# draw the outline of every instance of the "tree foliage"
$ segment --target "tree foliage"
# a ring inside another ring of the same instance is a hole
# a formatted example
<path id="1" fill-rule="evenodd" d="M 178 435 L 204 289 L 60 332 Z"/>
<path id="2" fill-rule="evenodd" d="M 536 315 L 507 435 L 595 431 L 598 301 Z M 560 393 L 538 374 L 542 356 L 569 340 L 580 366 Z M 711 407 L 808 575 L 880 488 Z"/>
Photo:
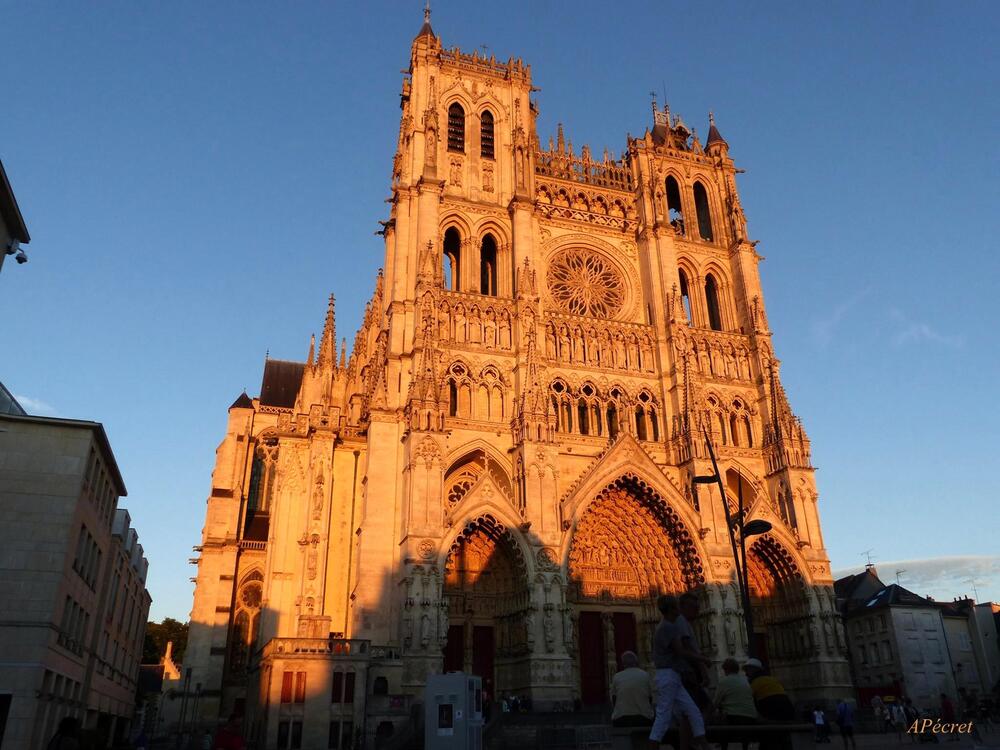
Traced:
<path id="1" fill-rule="evenodd" d="M 173 642 L 172 658 L 174 662 L 179 664 L 182 662 L 187 642 L 189 625 L 168 617 L 159 623 L 153 622 L 147 623 L 143 647 L 142 664 L 156 664 L 162 659 L 168 642 Z"/>

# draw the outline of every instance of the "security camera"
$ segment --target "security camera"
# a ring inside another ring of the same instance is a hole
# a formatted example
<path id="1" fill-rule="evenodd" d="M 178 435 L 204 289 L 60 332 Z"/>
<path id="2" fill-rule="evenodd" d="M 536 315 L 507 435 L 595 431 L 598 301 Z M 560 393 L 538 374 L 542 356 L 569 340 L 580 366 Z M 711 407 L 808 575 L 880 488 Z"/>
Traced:
<path id="1" fill-rule="evenodd" d="M 15 256 L 16 263 L 23 264 L 29 260 L 24 250 L 19 248 Z"/>
<path id="2" fill-rule="evenodd" d="M 6 248 L 6 254 L 12 255 L 18 252 L 20 248 L 20 242 L 16 239 L 11 239 Z"/>

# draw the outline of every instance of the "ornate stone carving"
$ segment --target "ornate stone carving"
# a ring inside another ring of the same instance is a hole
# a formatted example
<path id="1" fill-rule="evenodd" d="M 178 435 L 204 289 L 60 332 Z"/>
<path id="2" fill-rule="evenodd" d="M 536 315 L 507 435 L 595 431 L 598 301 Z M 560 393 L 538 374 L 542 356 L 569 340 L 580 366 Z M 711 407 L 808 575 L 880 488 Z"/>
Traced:
<path id="1" fill-rule="evenodd" d="M 559 252 L 550 260 L 547 281 L 550 294 L 564 312 L 603 318 L 614 318 L 623 307 L 626 295 L 624 280 L 612 262 L 598 253 L 585 248 L 570 248 Z"/>
<path id="2" fill-rule="evenodd" d="M 559 566 L 556 551 L 548 547 L 543 547 L 537 552 L 536 559 L 537 568 L 542 571 L 558 570 Z"/>
<path id="3" fill-rule="evenodd" d="M 420 557 L 425 560 L 430 560 L 435 556 L 436 550 L 436 545 L 432 540 L 424 539 L 419 544 L 417 550 Z"/>

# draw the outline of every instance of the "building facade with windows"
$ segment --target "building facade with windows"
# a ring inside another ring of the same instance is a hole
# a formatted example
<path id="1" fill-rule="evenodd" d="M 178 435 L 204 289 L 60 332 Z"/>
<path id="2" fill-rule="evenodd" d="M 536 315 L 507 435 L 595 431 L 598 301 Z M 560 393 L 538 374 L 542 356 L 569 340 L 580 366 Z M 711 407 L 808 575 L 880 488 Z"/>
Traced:
<path id="1" fill-rule="evenodd" d="M 820 522 L 809 441 L 783 390 L 760 285 L 759 256 L 747 233 L 728 145 L 712 121 L 705 144 L 676 116 L 654 106 L 650 128 L 616 156 L 573 147 L 562 130 L 542 145 L 529 65 L 444 48 L 427 21 L 414 41 L 402 85 L 399 136 L 392 164 L 390 217 L 384 224 L 385 260 L 350 354 L 338 346 L 332 297 L 318 347 L 311 342 L 304 362 L 266 360 L 259 396 L 241 395 L 230 408 L 207 503 L 185 664 L 202 686 L 201 721 L 244 713 L 248 733 L 268 747 L 343 747 L 348 735 L 385 736 L 401 730 L 430 673 L 462 669 L 480 674 L 490 695 L 528 695 L 536 708 L 602 703 L 620 652 L 632 648 L 648 661 L 659 593 L 693 590 L 702 598 L 701 644 L 715 660 L 746 653 L 725 510 L 716 489 L 691 482 L 712 470 L 705 435 L 710 436 L 733 504 L 741 494 L 750 518 L 770 520 L 774 528 L 748 542 L 749 578 L 762 656 L 798 700 L 811 703 L 839 697 L 850 682 Z"/>
<path id="2" fill-rule="evenodd" d="M 0 413 L 0 551 L 0 744 L 0 748 L 44 749 L 62 717 L 75 716 L 102 748 L 128 736 L 134 705 L 137 675 L 150 599 L 145 587 L 147 563 L 125 510 L 116 506 L 126 490 L 103 428 L 100 423 Z"/>

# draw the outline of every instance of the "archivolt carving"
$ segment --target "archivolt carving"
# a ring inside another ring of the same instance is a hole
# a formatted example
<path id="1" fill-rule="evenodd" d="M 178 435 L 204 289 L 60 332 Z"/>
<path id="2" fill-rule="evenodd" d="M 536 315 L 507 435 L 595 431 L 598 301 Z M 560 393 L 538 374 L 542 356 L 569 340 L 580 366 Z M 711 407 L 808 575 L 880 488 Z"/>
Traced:
<path id="1" fill-rule="evenodd" d="M 769 533 L 756 539 L 748 550 L 747 559 L 748 566 L 747 575 L 757 624 L 766 627 L 769 655 L 775 660 L 808 658 L 818 652 L 819 640 L 816 621 L 811 612 L 809 601 L 801 572 L 793 557 L 783 545 Z"/>
<path id="2" fill-rule="evenodd" d="M 578 600 L 645 600 L 665 592 L 681 592 L 705 582 L 702 566 L 690 536 L 677 514 L 644 481 L 626 474 L 601 491 L 582 517 L 575 533 L 569 556 L 571 596 Z"/>
<path id="3" fill-rule="evenodd" d="M 496 629 L 498 655 L 529 651 L 533 640 L 533 626 L 527 570 L 522 550 L 510 531 L 494 517 L 487 514 L 469 523 L 452 545 L 445 564 L 444 593 L 451 623 L 465 623 L 468 618 L 489 619 Z"/>

